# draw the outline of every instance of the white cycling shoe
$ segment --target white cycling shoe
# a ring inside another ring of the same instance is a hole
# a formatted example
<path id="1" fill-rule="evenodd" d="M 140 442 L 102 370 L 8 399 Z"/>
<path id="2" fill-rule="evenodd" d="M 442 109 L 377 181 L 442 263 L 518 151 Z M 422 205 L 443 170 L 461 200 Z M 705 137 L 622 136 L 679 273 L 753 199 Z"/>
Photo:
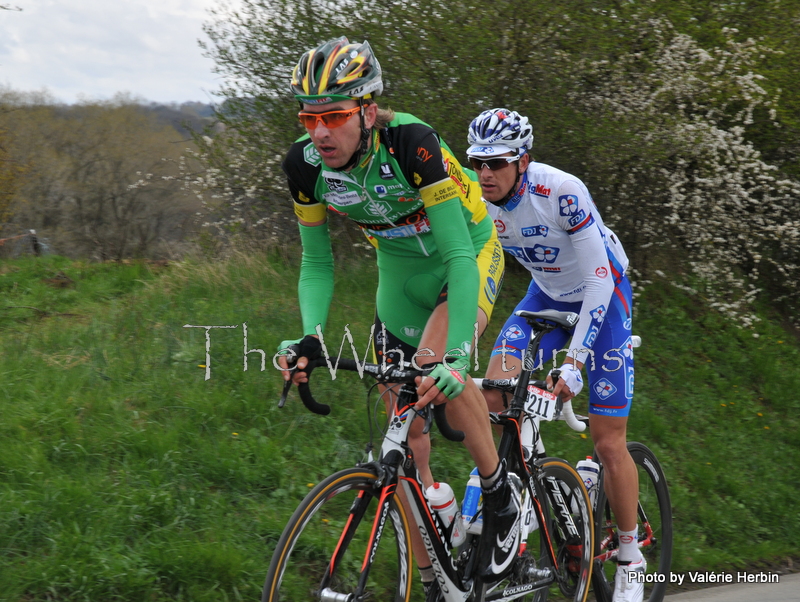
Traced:
<path id="1" fill-rule="evenodd" d="M 612 602 L 643 602 L 644 594 L 644 578 L 647 568 L 647 563 L 643 556 L 639 561 L 632 562 L 626 565 L 622 564 L 618 564 L 615 576 L 615 581 Z"/>

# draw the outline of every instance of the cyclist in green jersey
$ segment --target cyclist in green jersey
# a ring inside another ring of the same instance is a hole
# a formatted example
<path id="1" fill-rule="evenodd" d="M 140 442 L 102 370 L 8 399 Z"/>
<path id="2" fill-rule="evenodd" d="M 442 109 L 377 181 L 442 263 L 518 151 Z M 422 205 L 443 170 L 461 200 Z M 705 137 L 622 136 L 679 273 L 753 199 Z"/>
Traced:
<path id="1" fill-rule="evenodd" d="M 495 449 L 485 400 L 467 374 L 476 326 L 481 333 L 487 325 L 503 274 L 503 259 L 495 228 L 480 198 L 480 187 L 461 166 L 433 129 L 411 115 L 380 109 L 374 99 L 383 89 L 380 66 L 368 43 L 358 44 L 339 37 L 303 54 L 293 73 L 291 87 L 302 108 L 298 117 L 308 133 L 293 143 L 283 164 L 299 223 L 303 252 L 298 290 L 305 338 L 282 343 L 281 348 L 298 345 L 297 372 L 284 371 L 284 378 L 299 383 L 308 380 L 302 370 L 309 357 L 319 354 L 318 328 L 324 329 L 333 292 L 333 261 L 327 223 L 327 210 L 346 215 L 360 226 L 375 247 L 379 271 L 374 348 L 388 362 L 401 352 L 407 362 L 419 350 L 417 365 L 436 364 L 430 375 L 418 382 L 419 406 L 449 402 L 446 416 L 453 427 L 466 433 L 465 443 L 481 475 L 484 491 L 486 548 L 480 551 L 485 576 L 504 574 L 519 546 L 519 492 L 499 460 Z M 428 464 L 430 443 L 419 427 L 410 440 L 425 488 L 434 483 Z M 415 529 L 414 551 L 425 582 L 434 576 L 423 568 L 428 553 Z"/>

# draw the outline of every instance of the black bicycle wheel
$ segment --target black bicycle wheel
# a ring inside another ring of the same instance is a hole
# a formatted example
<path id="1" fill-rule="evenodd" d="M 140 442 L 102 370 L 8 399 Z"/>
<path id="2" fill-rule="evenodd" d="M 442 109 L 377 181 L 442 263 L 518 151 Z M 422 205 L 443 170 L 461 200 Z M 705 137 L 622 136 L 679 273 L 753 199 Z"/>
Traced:
<path id="1" fill-rule="evenodd" d="M 515 560 L 509 575 L 498 582 L 494 581 L 486 582 L 482 578 L 475 579 L 475 588 L 472 600 L 478 602 L 489 602 L 493 600 L 504 599 L 510 589 L 535 587 L 537 581 L 543 582 L 543 587 L 519 599 L 528 602 L 546 602 L 548 589 L 547 584 L 552 577 L 551 562 L 547 552 L 549 545 L 543 530 L 539 526 L 535 510 L 527 502 L 531 495 L 530 490 L 524 486 L 522 490 L 521 507 L 523 514 L 521 518 L 521 528 L 524 539 L 520 542 L 520 554 Z M 539 503 L 545 516 L 551 516 L 547 497 L 543 494 L 542 484 L 537 484 L 535 493 L 539 498 L 532 503 Z M 512 466 L 514 473 L 522 473 L 526 471 L 518 466 Z"/>
<path id="2" fill-rule="evenodd" d="M 574 602 L 585 602 L 589 589 L 593 558 L 594 542 L 594 525 L 590 502 L 581 478 L 570 464 L 564 460 L 556 458 L 545 458 L 538 463 L 542 468 L 540 475 L 541 486 L 547 494 L 550 530 L 553 548 L 559 563 L 558 578 L 558 593 L 565 598 Z M 551 590 L 551 600 L 557 596 L 557 591 Z"/>
<path id="3" fill-rule="evenodd" d="M 288 522 L 273 554 L 262 595 L 262 602 L 283 602 L 329 600 L 346 600 L 364 583 L 360 599 L 380 601 L 409 602 L 411 594 L 411 553 L 408 521 L 396 495 L 389 495 L 387 510 L 379 512 L 381 497 L 386 491 L 376 487 L 377 475 L 366 466 L 342 471 L 329 477 L 315 487 L 302 502 Z M 369 547 L 374 532 L 379 534 L 378 547 Z M 376 516 L 384 521 L 383 526 L 375 525 Z"/>
<path id="4" fill-rule="evenodd" d="M 551 546 L 559 566 L 554 575 L 556 580 L 551 586 L 537 590 L 522 599 L 531 602 L 544 602 L 548 600 L 570 600 L 574 602 L 585 602 L 589 589 L 594 547 L 593 536 L 593 522 L 589 499 L 581 479 L 573 467 L 566 461 L 556 458 L 546 458 L 537 462 L 539 468 L 533 468 L 538 479 L 537 490 L 544 517 L 550 529 L 536 528 L 530 532 L 509 576 L 498 584 L 481 584 L 482 590 L 473 598 L 481 602 L 504 598 L 512 590 L 529 586 L 533 582 L 546 579 L 546 575 L 554 573 L 549 551 Z"/>
<path id="5" fill-rule="evenodd" d="M 644 600 L 648 602 L 662 602 L 669 581 L 673 540 L 671 503 L 666 479 L 658 460 L 649 448 L 639 442 L 628 442 L 627 446 L 637 467 L 639 482 L 639 532 L 640 548 L 647 562 L 647 573 Z M 614 575 L 616 568 L 616 553 L 619 545 L 616 530 L 616 521 L 603 489 L 603 475 L 601 471 L 596 504 L 595 565 L 592 583 L 597 602 L 611 602 L 614 584 Z"/>

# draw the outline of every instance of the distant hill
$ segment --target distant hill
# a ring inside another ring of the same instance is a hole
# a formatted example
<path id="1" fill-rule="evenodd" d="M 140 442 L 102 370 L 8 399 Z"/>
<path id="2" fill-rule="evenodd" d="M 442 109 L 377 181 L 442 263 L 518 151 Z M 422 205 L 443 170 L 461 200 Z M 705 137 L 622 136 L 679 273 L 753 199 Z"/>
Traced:
<path id="1" fill-rule="evenodd" d="M 178 132 L 188 137 L 192 131 L 198 132 L 203 130 L 207 127 L 213 125 L 215 121 L 215 105 L 198 102 L 172 103 L 164 104 L 152 102 L 142 106 L 144 110 L 155 115 L 160 123 L 172 125 Z"/>

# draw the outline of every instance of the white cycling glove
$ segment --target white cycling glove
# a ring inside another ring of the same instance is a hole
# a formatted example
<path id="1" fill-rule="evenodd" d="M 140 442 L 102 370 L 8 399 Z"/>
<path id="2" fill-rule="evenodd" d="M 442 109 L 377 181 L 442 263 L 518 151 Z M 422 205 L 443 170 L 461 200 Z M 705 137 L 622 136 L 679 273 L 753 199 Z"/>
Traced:
<path id="1" fill-rule="evenodd" d="M 573 396 L 577 396 L 582 389 L 583 385 L 582 375 L 580 370 L 570 363 L 565 363 L 559 368 L 560 372 L 560 378 L 564 380 L 565 384 L 572 393 Z"/>

